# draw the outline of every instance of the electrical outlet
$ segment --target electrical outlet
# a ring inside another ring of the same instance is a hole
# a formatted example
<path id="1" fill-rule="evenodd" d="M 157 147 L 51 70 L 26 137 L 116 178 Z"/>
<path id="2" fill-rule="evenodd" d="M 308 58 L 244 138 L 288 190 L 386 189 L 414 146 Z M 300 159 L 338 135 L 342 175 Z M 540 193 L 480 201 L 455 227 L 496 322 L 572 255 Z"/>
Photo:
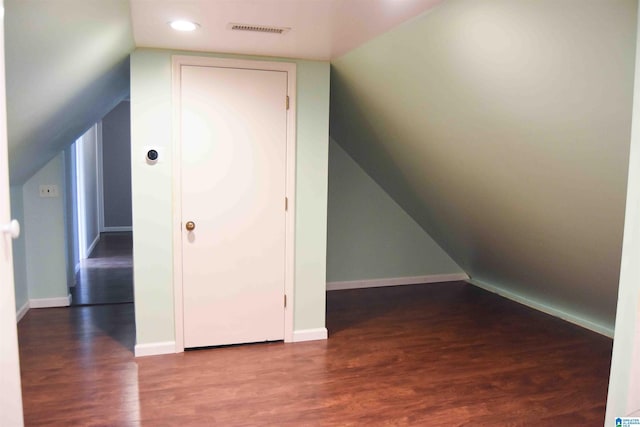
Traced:
<path id="1" fill-rule="evenodd" d="M 45 198 L 54 198 L 59 196 L 58 186 L 56 185 L 40 185 L 39 190 L 40 197 Z"/>

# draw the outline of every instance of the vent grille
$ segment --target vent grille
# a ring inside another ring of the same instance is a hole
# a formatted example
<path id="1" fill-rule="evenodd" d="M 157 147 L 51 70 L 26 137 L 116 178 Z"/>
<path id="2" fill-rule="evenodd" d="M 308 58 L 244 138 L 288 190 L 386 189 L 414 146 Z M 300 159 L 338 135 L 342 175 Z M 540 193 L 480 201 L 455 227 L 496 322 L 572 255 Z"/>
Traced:
<path id="1" fill-rule="evenodd" d="M 231 30 L 241 31 L 258 32 L 262 33 L 279 34 L 283 34 L 289 31 L 292 28 L 286 27 L 280 27 L 260 25 L 248 24 L 231 23 L 229 26 Z"/>

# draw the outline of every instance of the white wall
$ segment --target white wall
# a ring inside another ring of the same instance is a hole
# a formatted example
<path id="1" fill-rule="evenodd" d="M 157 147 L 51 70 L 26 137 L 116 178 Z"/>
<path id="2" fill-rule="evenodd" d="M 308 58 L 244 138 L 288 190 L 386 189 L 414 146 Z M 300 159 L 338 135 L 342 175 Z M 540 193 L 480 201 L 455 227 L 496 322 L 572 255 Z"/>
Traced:
<path id="1" fill-rule="evenodd" d="M 23 230 L 25 238 L 26 266 L 28 294 L 32 304 L 34 300 L 54 298 L 66 298 L 68 294 L 66 264 L 64 202 L 64 162 L 63 153 L 60 153 L 24 184 L 23 189 L 24 217 Z M 40 198 L 39 189 L 40 185 L 52 185 L 58 185 L 59 196 L 54 198 Z"/>
<path id="2" fill-rule="evenodd" d="M 174 333 L 172 221 L 173 201 L 171 101 L 171 54 L 196 54 L 191 53 L 146 49 L 137 49 L 131 57 L 132 168 L 133 227 L 134 231 L 134 282 L 136 309 L 137 345 L 174 342 Z M 329 83 L 329 64 L 325 62 L 290 60 L 297 64 L 297 135 L 295 297 L 294 329 L 298 330 L 325 328 L 326 242 Z M 157 164 L 150 166 L 144 160 L 145 146 L 159 147 L 162 157 Z"/>
<path id="3" fill-rule="evenodd" d="M 370 279 L 401 278 L 420 276 L 464 275 L 463 271 L 413 219 L 385 193 L 335 141 L 331 140 L 329 154 L 328 226 L 327 243 L 327 282 L 359 281 Z"/>

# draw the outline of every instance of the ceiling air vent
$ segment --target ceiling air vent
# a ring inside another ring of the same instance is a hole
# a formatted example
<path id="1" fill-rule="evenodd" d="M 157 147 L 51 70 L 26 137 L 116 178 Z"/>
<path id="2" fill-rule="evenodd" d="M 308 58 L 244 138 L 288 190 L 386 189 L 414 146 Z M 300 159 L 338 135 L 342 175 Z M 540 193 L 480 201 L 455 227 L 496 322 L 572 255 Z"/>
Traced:
<path id="1" fill-rule="evenodd" d="M 248 24 L 230 23 L 229 26 L 231 30 L 255 32 L 277 34 L 283 34 L 289 31 L 292 28 L 286 27 L 280 27 L 260 25 Z"/>

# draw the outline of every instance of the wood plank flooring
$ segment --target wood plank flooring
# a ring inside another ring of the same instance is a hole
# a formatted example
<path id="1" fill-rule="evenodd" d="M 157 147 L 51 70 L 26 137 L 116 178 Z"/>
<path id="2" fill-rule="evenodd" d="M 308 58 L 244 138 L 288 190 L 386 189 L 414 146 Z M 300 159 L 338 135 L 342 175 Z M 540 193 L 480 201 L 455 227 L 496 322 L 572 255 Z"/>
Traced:
<path id="1" fill-rule="evenodd" d="M 368 425 L 455 426 L 599 426 L 603 425 L 612 340 L 506 300 L 464 283 L 448 283 L 329 292 L 327 304 L 328 341 L 289 344 L 277 343 L 240 346 L 192 351 L 181 354 L 133 359 L 134 319 L 133 304 L 33 310 L 18 324 L 26 425 L 201 426 L 351 426 Z"/>
<path id="2" fill-rule="evenodd" d="M 76 277 L 76 286 L 71 288 L 72 300 L 72 306 L 83 305 L 126 303 L 133 303 L 133 281 L 132 232 L 112 232 L 110 233 L 102 233 L 99 241 L 89 258 L 81 261 L 81 265 Z"/>

